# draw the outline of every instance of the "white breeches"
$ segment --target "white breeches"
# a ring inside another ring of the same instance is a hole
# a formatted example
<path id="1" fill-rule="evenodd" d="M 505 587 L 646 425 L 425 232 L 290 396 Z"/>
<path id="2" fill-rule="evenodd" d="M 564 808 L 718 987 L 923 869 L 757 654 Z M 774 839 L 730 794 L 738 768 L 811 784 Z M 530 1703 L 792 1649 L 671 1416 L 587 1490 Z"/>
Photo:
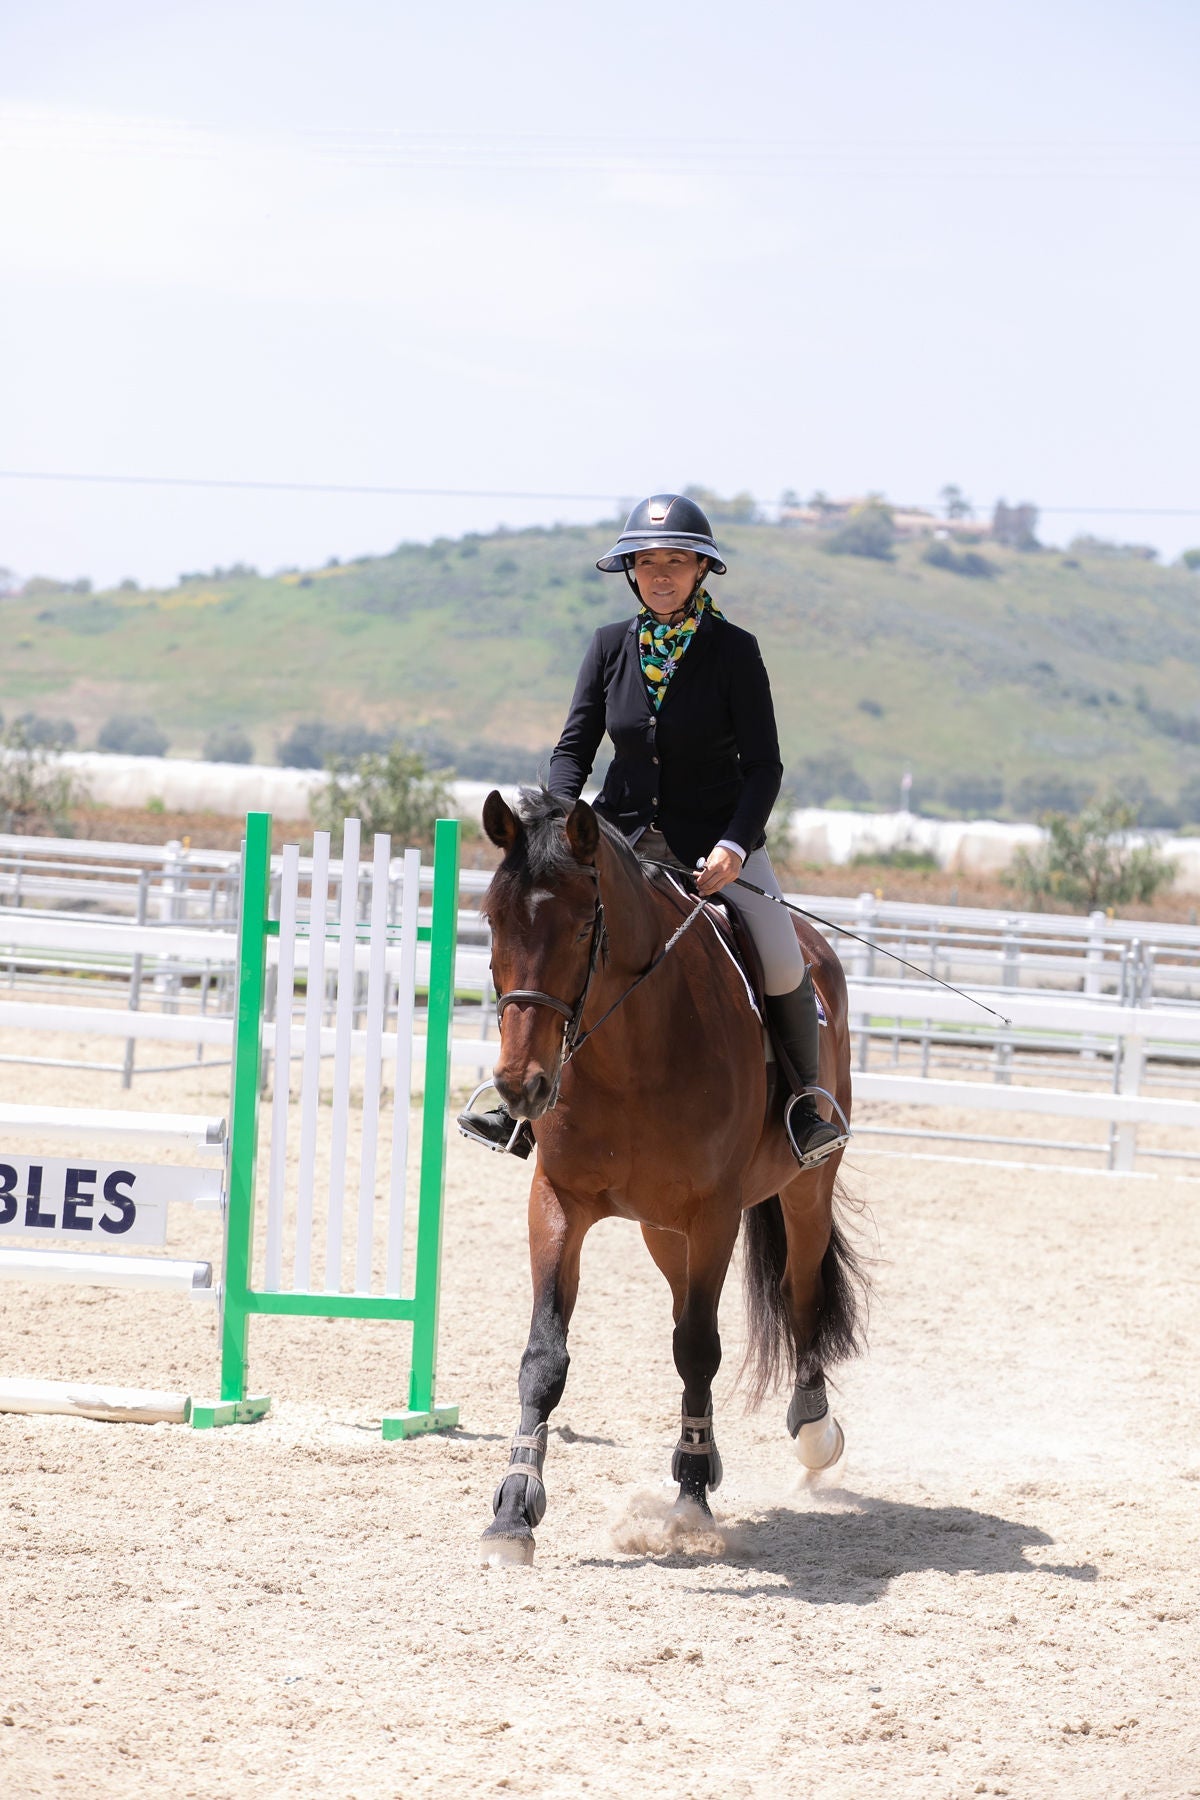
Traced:
<path id="1" fill-rule="evenodd" d="M 735 907 L 745 922 L 761 958 L 766 995 L 773 996 L 792 992 L 804 978 L 806 963 L 793 927 L 793 916 L 783 906 L 732 883 L 720 895 Z M 772 895 L 781 896 L 781 891 L 765 847 L 748 855 L 742 871 L 746 879 Z"/>

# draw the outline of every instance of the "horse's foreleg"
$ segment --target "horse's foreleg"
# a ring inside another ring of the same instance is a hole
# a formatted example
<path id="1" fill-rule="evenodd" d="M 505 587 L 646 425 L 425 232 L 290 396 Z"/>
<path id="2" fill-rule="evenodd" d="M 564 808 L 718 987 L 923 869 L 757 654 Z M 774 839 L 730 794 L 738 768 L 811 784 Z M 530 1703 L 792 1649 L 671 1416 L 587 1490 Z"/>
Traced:
<path id="1" fill-rule="evenodd" d="M 686 1238 L 680 1233 L 643 1224 L 641 1228 L 644 1241 L 654 1262 L 671 1286 L 674 1322 L 678 1324 L 687 1292 L 688 1251 Z"/>
<path id="2" fill-rule="evenodd" d="M 672 1476 L 680 1483 L 679 1502 L 692 1501 L 707 1512 L 707 1491 L 719 1486 L 723 1470 L 713 1431 L 711 1384 L 722 1361 L 717 1308 L 738 1230 L 737 1212 L 714 1234 L 711 1222 L 687 1235 L 687 1279 L 682 1308 L 678 1311 L 673 1339 L 674 1360 L 684 1385 L 681 1435 L 672 1460 Z"/>
<path id="3" fill-rule="evenodd" d="M 581 1243 L 593 1218 L 572 1206 L 565 1209 L 553 1187 L 539 1171 L 531 1186 L 529 1206 L 529 1238 L 534 1299 L 529 1336 L 519 1369 L 520 1422 L 510 1448 L 510 1463 L 493 1496 L 494 1519 L 483 1535 L 484 1556 L 490 1562 L 532 1563 L 535 1544 L 533 1533 L 545 1513 L 546 1491 L 543 1479 L 549 1416 L 562 1397 L 568 1372 L 567 1330 L 577 1295 Z"/>

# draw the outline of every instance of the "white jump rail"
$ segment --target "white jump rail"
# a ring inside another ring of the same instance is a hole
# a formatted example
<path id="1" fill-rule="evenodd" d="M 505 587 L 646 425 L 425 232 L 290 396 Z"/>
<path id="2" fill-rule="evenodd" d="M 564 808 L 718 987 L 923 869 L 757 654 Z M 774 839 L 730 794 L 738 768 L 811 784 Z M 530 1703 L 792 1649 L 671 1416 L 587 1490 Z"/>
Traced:
<path id="1" fill-rule="evenodd" d="M 226 1144 L 225 1120 L 208 1116 L 5 1104 L 0 1106 L 0 1279 L 38 1285 L 47 1283 L 173 1294 L 210 1301 L 219 1296 L 210 1259 L 126 1253 L 124 1246 L 165 1244 L 169 1204 L 179 1200 L 223 1210 Z M 147 1422 L 188 1420 L 193 1402 L 187 1395 L 5 1377 L 0 1382 L 0 1413 L 65 1413 L 96 1419 Z M 144 1164 L 140 1154 L 162 1148 L 188 1153 L 187 1166 Z M 68 1146 L 74 1152 L 65 1158 L 45 1154 L 43 1145 Z M 121 1160 L 112 1160 L 115 1146 L 122 1148 Z M 81 1237 L 93 1247 L 78 1248 Z"/>
<path id="2" fill-rule="evenodd" d="M 221 1158 L 225 1153 L 226 1119 L 204 1115 L 139 1113 L 129 1110 L 26 1106 L 0 1103 L 0 1142 L 17 1135 L 58 1142 L 94 1142 L 97 1138 L 145 1147 L 185 1147 L 192 1151 Z"/>
<path id="3" fill-rule="evenodd" d="M 26 1282 L 68 1283 L 129 1290 L 184 1293 L 215 1297 L 212 1262 L 170 1258 L 135 1257 L 103 1252 L 13 1249 L 0 1245 L 0 1276 Z"/>

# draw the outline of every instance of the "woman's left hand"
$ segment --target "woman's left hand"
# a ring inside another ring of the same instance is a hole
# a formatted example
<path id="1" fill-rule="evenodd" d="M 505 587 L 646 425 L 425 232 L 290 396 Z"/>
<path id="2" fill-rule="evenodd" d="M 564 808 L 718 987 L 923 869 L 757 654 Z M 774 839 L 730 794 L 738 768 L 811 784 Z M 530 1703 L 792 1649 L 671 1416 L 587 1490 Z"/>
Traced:
<path id="1" fill-rule="evenodd" d="M 709 854 L 702 868 L 697 875 L 697 891 L 702 896 L 708 897 L 718 892 L 733 881 L 740 875 L 743 864 L 741 859 L 729 849 L 718 845 Z"/>

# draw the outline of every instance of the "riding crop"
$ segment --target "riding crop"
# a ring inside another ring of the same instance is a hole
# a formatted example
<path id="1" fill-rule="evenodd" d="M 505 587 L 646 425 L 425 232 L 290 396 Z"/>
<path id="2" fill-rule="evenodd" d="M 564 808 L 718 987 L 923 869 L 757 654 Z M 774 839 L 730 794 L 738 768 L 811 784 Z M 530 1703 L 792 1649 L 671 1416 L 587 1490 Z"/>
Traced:
<path id="1" fill-rule="evenodd" d="M 824 928 L 846 937 L 888 957 L 910 970 L 923 980 L 939 985 L 1000 1020 L 1006 1026 L 1011 1026 L 1011 1019 L 933 973 L 923 969 L 890 950 L 847 929 L 844 924 L 836 924 L 810 912 L 799 906 L 767 891 L 742 877 L 736 877 L 734 883 Z"/>

